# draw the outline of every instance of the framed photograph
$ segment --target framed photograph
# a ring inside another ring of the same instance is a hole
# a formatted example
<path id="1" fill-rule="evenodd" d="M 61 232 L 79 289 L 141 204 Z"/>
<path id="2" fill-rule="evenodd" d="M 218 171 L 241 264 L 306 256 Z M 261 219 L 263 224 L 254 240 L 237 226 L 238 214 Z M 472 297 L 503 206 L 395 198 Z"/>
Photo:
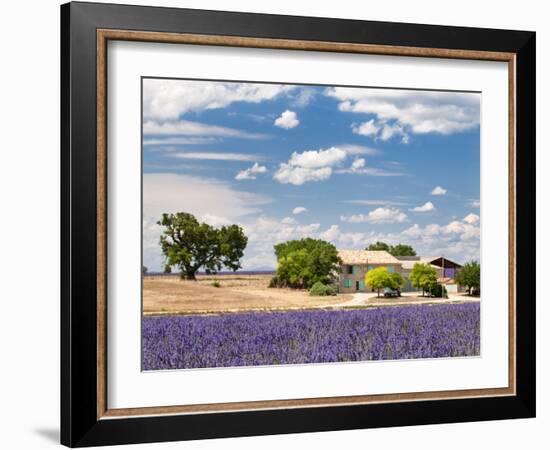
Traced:
<path id="1" fill-rule="evenodd" d="M 531 32 L 71 2 L 61 7 L 62 119 L 61 442 L 70 447 L 535 417 L 535 176 L 535 33 Z"/>

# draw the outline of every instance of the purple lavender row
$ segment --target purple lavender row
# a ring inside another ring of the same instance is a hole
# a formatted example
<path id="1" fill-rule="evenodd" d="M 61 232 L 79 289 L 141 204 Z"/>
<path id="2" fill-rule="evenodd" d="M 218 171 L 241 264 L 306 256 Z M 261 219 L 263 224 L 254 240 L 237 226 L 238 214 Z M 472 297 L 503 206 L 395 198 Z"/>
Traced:
<path id="1" fill-rule="evenodd" d="M 207 316 L 181 316 L 147 317 L 143 318 L 143 370 L 150 370 L 289 364 L 318 363 L 375 360 L 389 360 L 467 356 L 480 355 L 480 311 L 479 304 L 454 305 L 413 306 L 341 311 L 310 311 L 275 313 L 250 313 Z"/>

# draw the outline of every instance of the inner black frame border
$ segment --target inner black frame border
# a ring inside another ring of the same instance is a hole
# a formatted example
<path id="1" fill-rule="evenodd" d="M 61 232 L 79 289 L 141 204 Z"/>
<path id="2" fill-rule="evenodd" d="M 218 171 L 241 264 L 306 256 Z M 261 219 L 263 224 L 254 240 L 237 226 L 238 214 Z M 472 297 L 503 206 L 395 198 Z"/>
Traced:
<path id="1" fill-rule="evenodd" d="M 61 443 L 68 446 L 86 446 L 321 431 L 534 417 L 536 409 L 535 388 L 535 273 L 530 269 L 535 263 L 535 66 L 536 36 L 534 32 L 274 15 L 88 3 L 77 2 L 61 5 L 61 410 Z M 112 29 L 268 38 L 504 52 L 516 53 L 516 349 L 516 395 L 512 396 L 337 406 L 330 406 L 221 413 L 129 417 L 125 418 L 97 418 L 97 291 L 96 278 L 97 268 L 96 77 L 96 29 Z"/>

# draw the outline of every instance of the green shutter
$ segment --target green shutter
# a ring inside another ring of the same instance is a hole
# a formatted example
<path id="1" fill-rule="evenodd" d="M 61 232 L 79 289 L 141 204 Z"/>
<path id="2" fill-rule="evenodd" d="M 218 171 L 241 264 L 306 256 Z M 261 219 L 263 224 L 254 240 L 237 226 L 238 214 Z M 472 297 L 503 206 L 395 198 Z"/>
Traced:
<path id="1" fill-rule="evenodd" d="M 347 288 L 351 288 L 352 286 L 352 280 L 350 279 L 345 279 L 344 282 L 344 287 Z"/>
<path id="2" fill-rule="evenodd" d="M 353 274 L 357 274 L 359 270 L 360 269 L 356 266 L 353 266 L 352 268 L 352 272 Z"/>
<path id="3" fill-rule="evenodd" d="M 359 281 L 359 290 L 365 290 L 365 282 L 366 281 L 363 280 Z"/>
<path id="4" fill-rule="evenodd" d="M 394 271 L 394 267 L 392 266 L 388 266 L 387 269 L 389 273 L 393 273 Z"/>

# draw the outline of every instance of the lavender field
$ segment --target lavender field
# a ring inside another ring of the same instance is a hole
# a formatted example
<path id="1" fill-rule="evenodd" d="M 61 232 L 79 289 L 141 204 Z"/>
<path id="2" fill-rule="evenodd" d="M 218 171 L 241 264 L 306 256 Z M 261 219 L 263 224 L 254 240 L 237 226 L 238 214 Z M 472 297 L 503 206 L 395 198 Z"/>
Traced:
<path id="1" fill-rule="evenodd" d="M 172 316 L 143 318 L 143 370 L 151 370 L 312 363 L 422 358 L 430 358 L 480 355 L 480 312 L 479 303 L 447 305 L 389 307 L 385 308 L 330 311 L 310 311 L 271 313 L 249 313 L 208 316 Z"/>

